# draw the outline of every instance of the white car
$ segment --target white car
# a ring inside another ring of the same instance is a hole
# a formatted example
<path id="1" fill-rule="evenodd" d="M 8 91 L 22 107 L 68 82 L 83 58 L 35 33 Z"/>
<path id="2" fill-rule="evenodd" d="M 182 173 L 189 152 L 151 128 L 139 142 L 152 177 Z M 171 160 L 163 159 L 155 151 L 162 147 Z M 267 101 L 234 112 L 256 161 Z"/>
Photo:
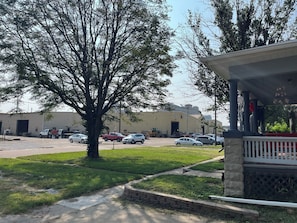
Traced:
<path id="1" fill-rule="evenodd" d="M 203 144 L 203 143 L 192 138 L 188 137 L 182 137 L 180 138 L 175 140 L 175 144 L 178 145 L 189 145 L 198 146 L 202 146 Z"/>
<path id="2" fill-rule="evenodd" d="M 70 143 L 76 142 L 81 143 L 87 143 L 88 141 L 88 136 L 80 133 L 76 133 L 76 134 L 71 135 L 69 138 Z"/>
<path id="3" fill-rule="evenodd" d="M 135 133 L 137 134 L 131 134 L 126 137 L 125 136 L 122 140 L 123 144 L 129 143 L 134 144 L 138 142 L 139 142 L 143 144 L 145 140 L 145 136 L 144 135 L 140 133 Z"/>
<path id="4" fill-rule="evenodd" d="M 39 134 L 40 138 L 49 138 L 51 134 L 51 133 L 50 129 L 45 129 L 41 131 L 40 132 Z"/>

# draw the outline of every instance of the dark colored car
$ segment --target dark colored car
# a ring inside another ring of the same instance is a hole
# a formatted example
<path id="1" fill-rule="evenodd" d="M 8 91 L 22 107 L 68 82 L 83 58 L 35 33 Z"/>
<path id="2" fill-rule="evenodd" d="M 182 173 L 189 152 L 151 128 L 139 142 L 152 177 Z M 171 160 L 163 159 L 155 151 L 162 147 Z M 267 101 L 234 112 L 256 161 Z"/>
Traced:
<path id="1" fill-rule="evenodd" d="M 215 142 L 214 138 L 213 138 L 209 136 L 199 136 L 195 138 L 196 140 L 201 142 L 205 145 L 211 145 L 215 144 Z"/>

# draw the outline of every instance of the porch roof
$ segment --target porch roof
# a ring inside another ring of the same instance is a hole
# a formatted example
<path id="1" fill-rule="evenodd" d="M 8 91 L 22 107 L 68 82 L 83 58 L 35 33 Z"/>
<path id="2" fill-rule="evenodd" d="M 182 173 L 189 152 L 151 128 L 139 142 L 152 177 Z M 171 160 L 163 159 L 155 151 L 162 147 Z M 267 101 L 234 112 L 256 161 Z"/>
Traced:
<path id="1" fill-rule="evenodd" d="M 259 47 L 227 53 L 217 56 L 201 58 L 201 62 L 205 64 L 209 68 L 226 80 L 237 79 L 238 81 L 238 89 L 242 91 L 250 91 L 251 99 L 255 98 L 265 105 L 282 103 L 283 104 L 297 104 L 297 40 L 293 40 L 285 42 Z"/>

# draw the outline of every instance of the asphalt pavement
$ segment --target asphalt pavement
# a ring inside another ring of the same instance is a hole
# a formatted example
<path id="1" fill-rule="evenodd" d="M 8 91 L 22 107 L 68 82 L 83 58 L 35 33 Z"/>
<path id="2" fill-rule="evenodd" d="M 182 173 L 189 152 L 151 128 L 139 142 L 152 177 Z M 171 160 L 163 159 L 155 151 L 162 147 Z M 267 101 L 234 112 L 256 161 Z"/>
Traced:
<path id="1" fill-rule="evenodd" d="M 70 143 L 68 139 L 64 138 L 55 139 L 47 138 L 26 137 L 12 136 L 5 136 L 5 140 L 0 140 L 0 158 L 14 158 L 20 156 L 25 156 L 39 154 L 46 154 L 66 152 L 86 151 L 88 145 L 77 143 Z M 109 141 L 105 141 L 100 138 L 99 141 L 99 150 L 116 149 L 120 149 L 137 147 L 142 146 L 153 146 L 157 147 L 167 145 L 174 145 L 174 138 L 150 138 L 145 141 L 144 144 L 139 143 L 135 144 L 124 144 L 121 142 Z"/>

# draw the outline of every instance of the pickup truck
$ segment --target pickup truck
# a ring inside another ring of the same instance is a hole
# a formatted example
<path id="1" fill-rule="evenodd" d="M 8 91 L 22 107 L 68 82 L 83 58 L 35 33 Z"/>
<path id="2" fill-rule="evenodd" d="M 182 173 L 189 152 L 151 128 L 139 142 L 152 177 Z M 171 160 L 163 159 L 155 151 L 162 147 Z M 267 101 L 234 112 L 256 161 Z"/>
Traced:
<path id="1" fill-rule="evenodd" d="M 108 140 L 112 141 L 116 141 L 121 142 L 122 140 L 125 136 L 120 133 L 116 132 L 111 132 L 108 134 L 103 134 L 102 137 L 105 141 L 109 141 Z"/>
<path id="2" fill-rule="evenodd" d="M 45 129 L 41 131 L 40 132 L 39 134 L 40 138 L 49 138 L 51 134 L 51 133 L 50 129 Z"/>

